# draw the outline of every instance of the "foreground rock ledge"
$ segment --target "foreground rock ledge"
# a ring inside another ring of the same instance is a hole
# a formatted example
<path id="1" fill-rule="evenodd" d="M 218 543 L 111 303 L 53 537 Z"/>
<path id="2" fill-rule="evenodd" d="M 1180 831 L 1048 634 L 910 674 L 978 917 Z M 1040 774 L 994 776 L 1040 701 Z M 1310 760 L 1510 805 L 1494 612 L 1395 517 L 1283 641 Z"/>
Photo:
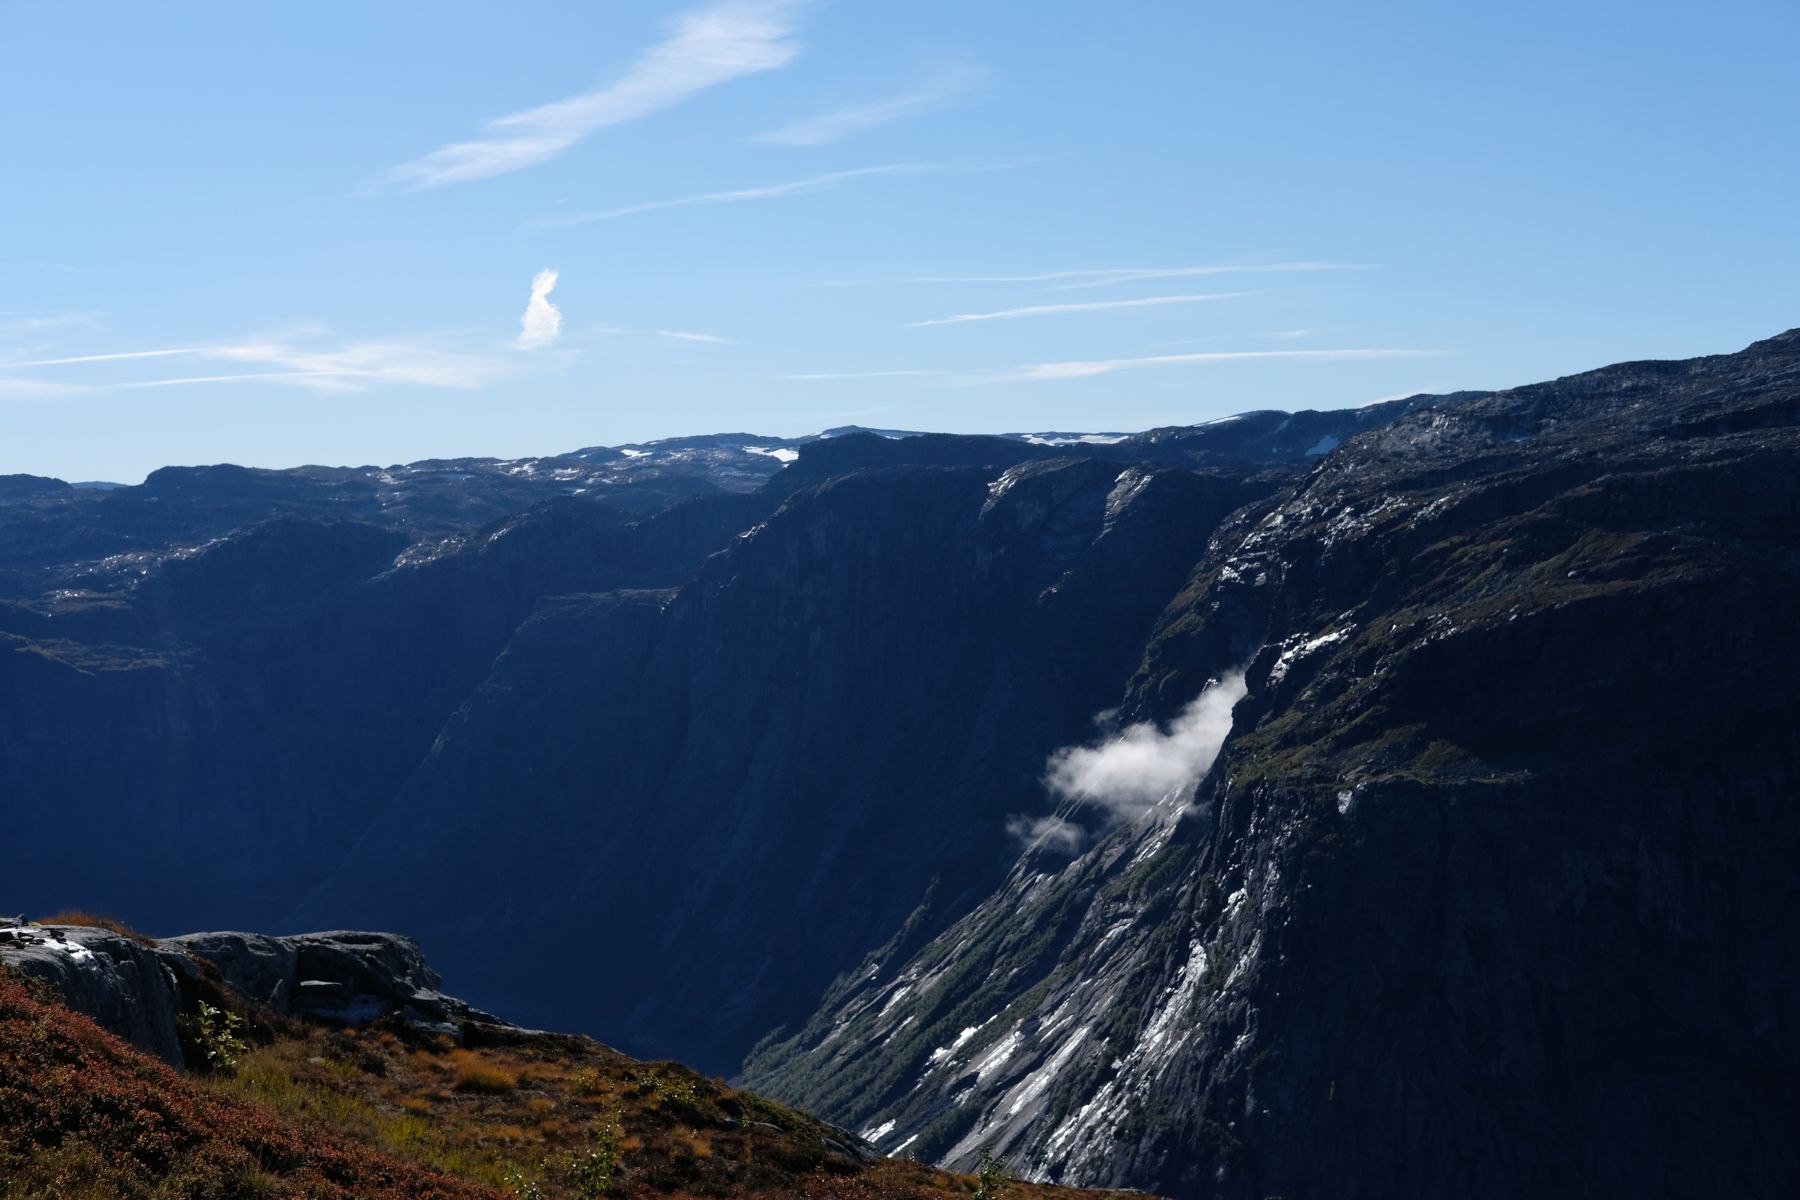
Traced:
<path id="1" fill-rule="evenodd" d="M 334 931 L 280 937 L 242 932 L 199 933 L 159 940 L 141 939 L 99 928 L 75 925 L 0 927 L 0 960 L 56 985 L 70 1007 L 146 1051 L 180 1067 L 184 1060 L 178 1020 L 197 1011 L 207 965 L 217 970 L 219 982 L 279 1015 L 332 1024 L 359 1025 L 390 1016 L 422 1032 L 445 1035 L 462 1044 L 474 1027 L 512 1028 L 506 1023 L 440 991 L 441 978 L 429 968 L 418 944 L 407 936 L 380 932 Z"/>

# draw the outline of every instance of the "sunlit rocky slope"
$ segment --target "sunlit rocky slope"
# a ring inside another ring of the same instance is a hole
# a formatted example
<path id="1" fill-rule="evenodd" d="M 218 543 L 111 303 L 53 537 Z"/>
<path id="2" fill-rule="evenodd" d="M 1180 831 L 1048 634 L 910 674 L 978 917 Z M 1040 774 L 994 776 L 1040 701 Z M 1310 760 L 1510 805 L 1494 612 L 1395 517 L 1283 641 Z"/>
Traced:
<path id="1" fill-rule="evenodd" d="M 1190 801 L 1182 793 L 1064 865 L 1027 854 L 993 896 L 923 948 L 901 936 L 843 979 L 803 1031 L 758 1053 L 748 1077 L 863 1128 L 878 1144 L 963 1163 L 991 1144 L 1045 1177 L 1123 1182 L 1197 1196 L 1784 1195 L 1800 1176 L 1790 1129 L 1800 1116 L 1796 779 L 1800 755 L 1800 336 L 1789 334 L 1725 358 L 1622 366 L 1413 414 L 1345 444 L 1294 485 L 1240 511 L 1217 532 L 1183 591 L 1161 616 L 1122 704 L 1121 720 L 1168 719 L 1207 679 L 1247 665 L 1247 690 L 1220 758 Z"/>

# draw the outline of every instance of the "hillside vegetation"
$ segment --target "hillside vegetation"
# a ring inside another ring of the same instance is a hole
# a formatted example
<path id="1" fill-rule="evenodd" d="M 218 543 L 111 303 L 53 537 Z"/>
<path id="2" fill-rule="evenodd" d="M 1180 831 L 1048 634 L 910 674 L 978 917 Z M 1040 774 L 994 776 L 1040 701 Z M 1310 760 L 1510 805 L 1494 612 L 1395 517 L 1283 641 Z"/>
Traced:
<path id="1" fill-rule="evenodd" d="M 843 1134 L 807 1116 L 669 1063 L 642 1063 L 584 1038 L 521 1034 L 498 1045 L 467 1049 L 390 1024 L 334 1031 L 259 1014 L 250 1041 L 227 1070 L 189 1076 L 133 1048 L 62 1004 L 53 989 L 7 968 L 0 971 L 0 1129 L 0 1200 L 277 1200 L 446 1200 L 620 1197 L 813 1197 L 849 1200 L 928 1200 L 977 1194 L 982 1181 L 905 1161 L 868 1157 Z M 1002 1195 L 1078 1199 L 1102 1194 L 1008 1182 Z"/>

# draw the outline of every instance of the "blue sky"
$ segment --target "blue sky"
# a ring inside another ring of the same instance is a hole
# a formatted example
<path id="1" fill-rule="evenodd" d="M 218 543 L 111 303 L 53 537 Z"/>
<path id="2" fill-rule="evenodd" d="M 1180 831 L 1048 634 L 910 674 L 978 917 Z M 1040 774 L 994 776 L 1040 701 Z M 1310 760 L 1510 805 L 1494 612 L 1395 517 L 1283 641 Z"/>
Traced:
<path id="1" fill-rule="evenodd" d="M 726 429 L 788 435 L 846 423 L 962 431 L 1149 428 L 1255 408 L 1352 406 L 1399 393 L 1525 383 L 1620 359 L 1722 352 L 1798 323 L 1800 7 L 1772 2 L 1499 5 L 875 0 L 560 3 L 44 4 L 0 0 L 0 470 L 133 481 L 162 463 L 385 463 L 459 454 L 512 456 Z"/>

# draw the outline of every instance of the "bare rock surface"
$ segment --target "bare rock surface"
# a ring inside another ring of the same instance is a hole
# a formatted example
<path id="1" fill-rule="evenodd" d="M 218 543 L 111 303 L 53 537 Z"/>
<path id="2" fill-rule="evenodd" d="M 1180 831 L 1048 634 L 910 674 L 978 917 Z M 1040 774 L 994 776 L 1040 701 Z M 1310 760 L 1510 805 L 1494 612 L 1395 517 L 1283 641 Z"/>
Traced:
<path id="1" fill-rule="evenodd" d="M 387 933 L 336 931 L 279 937 L 241 932 L 198 933 L 156 941 L 79 925 L 43 926 L 23 925 L 0 929 L 0 961 L 55 984 L 69 1005 L 140 1048 L 179 1066 L 184 1062 L 183 1023 L 195 1015 L 202 996 L 201 975 L 210 965 L 225 986 L 280 1015 L 329 1024 L 358 1025 L 391 1016 L 416 1029 L 462 1040 L 470 1026 L 501 1026 L 506 1023 L 438 990 L 441 982 L 412 938 Z"/>

